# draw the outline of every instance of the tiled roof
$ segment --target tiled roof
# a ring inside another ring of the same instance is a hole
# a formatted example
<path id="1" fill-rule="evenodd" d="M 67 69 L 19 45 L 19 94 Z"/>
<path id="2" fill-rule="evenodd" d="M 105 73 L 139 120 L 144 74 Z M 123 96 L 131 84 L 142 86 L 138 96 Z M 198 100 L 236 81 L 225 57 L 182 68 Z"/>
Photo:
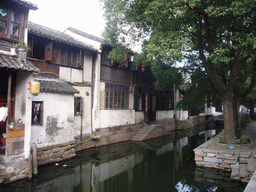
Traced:
<path id="1" fill-rule="evenodd" d="M 30 2 L 23 0 L 13 0 L 13 2 L 17 2 L 18 4 L 23 5 L 28 8 L 32 10 L 37 10 L 38 9 L 36 5 L 35 5 Z"/>
<path id="2" fill-rule="evenodd" d="M 72 94 L 79 93 L 79 91 L 78 90 L 74 88 L 66 82 L 62 80 L 56 79 L 44 79 L 39 78 L 35 79 L 39 82 L 40 82 L 40 91 L 43 92 L 57 93 L 70 95 Z"/>
<path id="3" fill-rule="evenodd" d="M 53 40 L 59 42 L 82 48 L 91 49 L 89 50 L 98 51 L 90 45 L 87 45 L 81 42 L 77 41 L 68 35 L 62 32 L 57 31 L 44 26 L 39 25 L 31 22 L 28 22 L 28 30 L 30 34 L 34 34 L 35 35 Z"/>
<path id="4" fill-rule="evenodd" d="M 33 63 L 28 60 L 24 63 L 19 62 L 17 56 L 8 55 L 4 54 L 0 54 L 0 67 L 12 69 L 18 70 L 18 69 L 20 70 L 36 72 L 40 72 L 40 69 L 39 69 L 33 65 Z"/>
<path id="5" fill-rule="evenodd" d="M 87 38 L 98 42 L 101 43 L 103 42 L 103 39 L 99 37 L 94 36 L 90 34 L 86 33 L 71 27 L 68 27 L 67 30 L 69 30 L 75 33 L 85 37 Z"/>

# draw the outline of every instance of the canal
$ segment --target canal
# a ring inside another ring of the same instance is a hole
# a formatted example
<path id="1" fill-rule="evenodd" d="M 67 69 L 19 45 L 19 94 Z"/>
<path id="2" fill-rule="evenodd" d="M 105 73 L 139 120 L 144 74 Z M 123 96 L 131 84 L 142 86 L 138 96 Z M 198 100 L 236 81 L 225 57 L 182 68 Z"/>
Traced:
<path id="1" fill-rule="evenodd" d="M 200 168 L 195 166 L 193 149 L 213 137 L 220 130 L 213 128 L 205 128 L 205 125 L 187 130 L 173 131 L 170 135 L 142 142 L 125 142 L 107 146 L 85 150 L 81 152 L 73 159 L 39 167 L 38 175 L 30 181 L 24 180 L 1 186 L 0 187 L 0 192 L 35 192 L 33 191 L 44 192 L 139 192 L 170 192 L 174 191 L 183 192 L 195 191 L 200 192 L 224 191 L 241 192 L 245 189 L 246 184 L 230 180 L 229 174 L 213 169 Z"/>

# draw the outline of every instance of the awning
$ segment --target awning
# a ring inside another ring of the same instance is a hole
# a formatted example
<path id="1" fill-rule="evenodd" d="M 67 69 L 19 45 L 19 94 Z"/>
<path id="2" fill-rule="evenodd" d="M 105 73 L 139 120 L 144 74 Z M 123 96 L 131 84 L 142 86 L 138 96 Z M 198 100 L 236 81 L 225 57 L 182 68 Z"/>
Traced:
<path id="1" fill-rule="evenodd" d="M 39 82 L 40 82 L 40 91 L 43 92 L 57 93 L 62 94 L 71 95 L 77 93 L 79 93 L 79 91 L 63 80 L 57 79 L 53 79 L 49 78 L 47 79 L 36 78 L 35 80 Z"/>
<path id="2" fill-rule="evenodd" d="M 19 62 L 18 57 L 14 55 L 15 56 L 3 54 L 0 54 L 0 68 L 5 68 L 19 70 L 35 72 L 40 72 L 40 69 L 34 66 L 32 62 L 31 62 L 27 59 L 25 63 L 23 63 Z"/>

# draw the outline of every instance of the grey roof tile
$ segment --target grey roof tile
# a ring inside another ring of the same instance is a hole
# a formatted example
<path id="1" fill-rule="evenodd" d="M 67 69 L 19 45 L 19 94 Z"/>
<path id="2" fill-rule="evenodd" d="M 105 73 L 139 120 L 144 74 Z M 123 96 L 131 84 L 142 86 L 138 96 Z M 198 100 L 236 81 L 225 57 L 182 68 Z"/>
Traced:
<path id="1" fill-rule="evenodd" d="M 87 38 L 98 42 L 101 43 L 103 42 L 103 38 L 98 37 L 87 33 L 71 27 L 68 27 L 67 30 L 69 30 L 75 33 Z"/>
<path id="2" fill-rule="evenodd" d="M 31 3 L 32 2 L 30 2 L 23 0 L 13 0 L 13 2 L 17 2 L 18 4 L 23 5 L 28 8 L 32 10 L 37 10 L 38 9 L 36 5 Z"/>
<path id="3" fill-rule="evenodd" d="M 39 69 L 33 65 L 33 63 L 28 60 L 24 63 L 19 62 L 17 56 L 8 55 L 4 54 L 0 54 L 0 67 L 12 69 L 19 70 L 29 71 L 36 72 L 40 72 L 40 69 Z"/>
<path id="4" fill-rule="evenodd" d="M 56 30 L 30 22 L 28 22 L 28 30 L 30 34 L 34 34 L 35 35 L 53 40 L 59 42 L 67 44 L 81 48 L 85 48 L 96 52 L 98 51 L 90 45 L 87 45 L 81 42 L 77 41 L 68 35 L 62 32 L 60 32 Z"/>
<path id="5" fill-rule="evenodd" d="M 79 93 L 79 91 L 70 85 L 66 82 L 62 80 L 56 79 L 43 79 L 37 78 L 36 81 L 40 82 L 40 91 L 43 92 L 57 93 L 71 95 L 77 93 Z"/>

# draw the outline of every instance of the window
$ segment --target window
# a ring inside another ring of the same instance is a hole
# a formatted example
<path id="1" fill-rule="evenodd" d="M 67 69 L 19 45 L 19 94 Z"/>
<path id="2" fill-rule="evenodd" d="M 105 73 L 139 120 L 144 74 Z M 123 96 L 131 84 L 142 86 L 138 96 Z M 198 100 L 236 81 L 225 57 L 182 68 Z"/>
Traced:
<path id="1" fill-rule="evenodd" d="M 75 97 L 74 100 L 74 115 L 77 116 L 82 115 L 82 109 L 83 101 L 81 97 Z"/>
<path id="2" fill-rule="evenodd" d="M 17 11 L 12 11 L 8 9 L 0 7 L 0 34 L 3 36 L 16 39 L 19 39 L 20 31 L 21 31 L 20 27 L 20 13 L 16 12 Z"/>
<path id="3" fill-rule="evenodd" d="M 81 60 L 80 51 L 78 49 L 72 48 L 73 49 L 69 49 L 68 52 L 67 62 L 68 66 L 77 67 L 81 67 Z M 63 62 L 62 64 L 64 64 Z"/>
<path id="4" fill-rule="evenodd" d="M 41 101 L 33 101 L 32 104 L 32 125 L 43 125 L 43 102 Z"/>
<path id="5" fill-rule="evenodd" d="M 158 92 L 157 102 L 158 102 L 157 106 L 157 110 L 170 110 L 174 108 L 173 96 L 173 92 L 169 91 L 160 91 L 162 92 Z"/>
<path id="6" fill-rule="evenodd" d="M 138 95 L 138 106 L 137 110 L 140 111 L 144 110 L 143 109 L 142 95 Z"/>
<path id="7" fill-rule="evenodd" d="M 7 34 L 7 30 L 8 16 L 8 10 L 6 9 L 0 8 L 0 33 Z"/>
<path id="8" fill-rule="evenodd" d="M 19 29 L 20 23 L 19 18 L 20 20 L 20 15 L 18 13 L 12 12 L 11 27 L 11 34 L 14 35 L 19 36 Z"/>
<path id="9" fill-rule="evenodd" d="M 105 100 L 106 98 L 105 107 L 107 109 L 128 109 L 129 107 L 129 87 L 127 86 L 116 85 L 106 84 L 106 89 Z"/>

